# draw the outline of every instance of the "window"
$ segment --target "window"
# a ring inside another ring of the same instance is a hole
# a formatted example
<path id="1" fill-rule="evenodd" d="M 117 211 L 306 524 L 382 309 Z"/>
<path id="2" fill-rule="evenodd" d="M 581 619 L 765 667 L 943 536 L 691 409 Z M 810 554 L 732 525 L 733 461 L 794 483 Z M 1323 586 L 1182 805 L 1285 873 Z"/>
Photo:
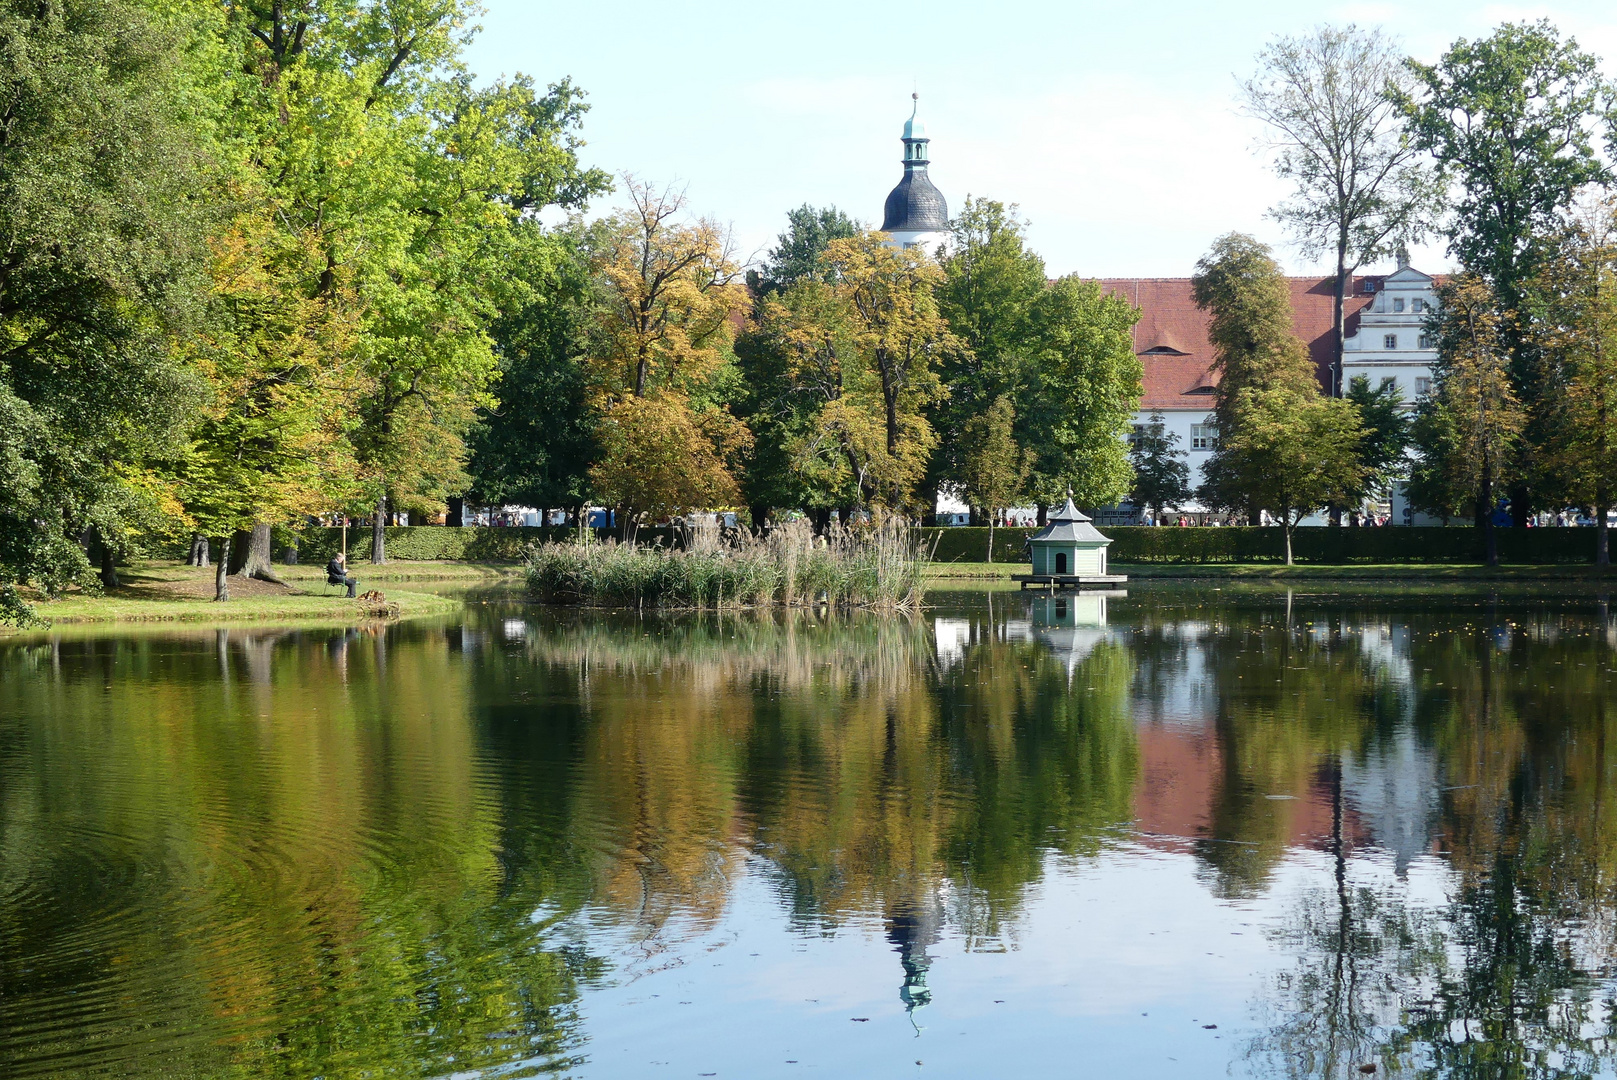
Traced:
<path id="1" fill-rule="evenodd" d="M 1397 390 L 1397 378 L 1389 376 L 1381 378 L 1380 387 L 1382 391 Z"/>
<path id="2" fill-rule="evenodd" d="M 1420 298 L 1414 298 L 1411 303 L 1411 308 L 1414 313 L 1422 313 L 1425 309 L 1425 301 Z"/>
<path id="3" fill-rule="evenodd" d="M 1396 298 L 1393 302 L 1393 311 L 1396 313 L 1402 313 L 1405 309 L 1405 300 L 1402 298 Z"/>
<path id="4" fill-rule="evenodd" d="M 1388 350 L 1395 350 L 1397 347 L 1397 334 L 1388 334 L 1384 336 L 1384 348 Z"/>
<path id="5" fill-rule="evenodd" d="M 1218 443 L 1216 426 L 1209 424 L 1194 424 L 1191 430 L 1191 448 L 1195 450 L 1207 450 L 1216 449 Z"/>
<path id="6" fill-rule="evenodd" d="M 1132 424 L 1130 432 L 1126 438 L 1128 444 L 1133 445 L 1145 432 L 1145 425 L 1141 424 Z"/>
<path id="7" fill-rule="evenodd" d="M 1429 334 L 1421 334 L 1418 339 L 1420 349 L 1431 349 L 1435 347 L 1435 343 L 1433 335 Z"/>
<path id="8" fill-rule="evenodd" d="M 1430 377 L 1417 377 L 1415 380 L 1415 385 L 1417 397 L 1423 397 L 1430 393 L 1432 381 Z"/>

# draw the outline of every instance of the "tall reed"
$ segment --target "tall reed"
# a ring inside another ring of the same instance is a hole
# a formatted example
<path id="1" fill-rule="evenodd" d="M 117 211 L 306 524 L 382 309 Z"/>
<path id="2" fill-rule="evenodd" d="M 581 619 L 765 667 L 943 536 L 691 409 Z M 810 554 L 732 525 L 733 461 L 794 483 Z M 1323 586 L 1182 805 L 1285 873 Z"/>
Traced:
<path id="1" fill-rule="evenodd" d="M 923 551 L 905 521 L 890 516 L 869 527 L 834 528 L 823 538 L 815 537 L 806 521 L 779 524 L 764 540 L 746 539 L 727 546 L 704 531 L 682 551 L 611 541 L 597 543 L 585 535 L 570 543 L 547 543 L 529 548 L 526 577 L 531 595 L 549 602 L 712 609 L 780 604 L 914 610 L 923 596 Z"/>

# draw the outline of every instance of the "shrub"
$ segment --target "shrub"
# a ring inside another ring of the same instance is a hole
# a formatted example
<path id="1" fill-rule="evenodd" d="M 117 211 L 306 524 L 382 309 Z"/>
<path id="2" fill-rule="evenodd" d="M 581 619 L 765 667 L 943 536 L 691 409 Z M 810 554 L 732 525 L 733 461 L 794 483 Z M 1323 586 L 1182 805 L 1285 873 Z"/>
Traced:
<path id="1" fill-rule="evenodd" d="M 698 540 L 686 550 L 613 541 L 547 542 L 532 546 L 527 557 L 529 592 L 545 601 L 700 608 L 824 602 L 833 606 L 911 609 L 918 605 L 922 594 L 922 561 L 916 533 L 899 521 L 854 531 L 834 530 L 828 541 L 817 541 L 803 521 L 777 526 L 765 540 L 746 539 L 733 548 Z"/>

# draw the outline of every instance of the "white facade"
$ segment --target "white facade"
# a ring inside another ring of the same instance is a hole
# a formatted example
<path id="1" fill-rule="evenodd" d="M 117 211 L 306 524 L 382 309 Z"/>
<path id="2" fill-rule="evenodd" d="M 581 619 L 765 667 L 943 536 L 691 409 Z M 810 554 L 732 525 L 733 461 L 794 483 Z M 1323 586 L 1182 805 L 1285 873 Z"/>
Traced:
<path id="1" fill-rule="evenodd" d="M 1371 278 L 1364 283 L 1377 288 L 1373 300 L 1360 311 L 1358 330 L 1344 341 L 1342 382 L 1344 393 L 1354 377 L 1367 376 L 1373 388 L 1392 380 L 1406 404 L 1412 407 L 1415 401 L 1430 390 L 1432 369 L 1437 359 L 1437 350 L 1424 325 L 1436 303 L 1434 278 L 1406 265 L 1377 283 Z"/>
<path id="2" fill-rule="evenodd" d="M 951 236 L 945 231 L 918 231 L 896 230 L 887 234 L 889 246 L 907 249 L 921 248 L 927 256 L 937 258 L 940 254 L 940 247 L 946 249 Z"/>
<path id="3" fill-rule="evenodd" d="M 1374 389 L 1391 379 L 1409 410 L 1431 387 L 1432 370 L 1437 360 L 1437 350 L 1424 325 L 1437 302 L 1434 278 L 1407 265 L 1401 265 L 1396 272 L 1383 278 L 1373 277 L 1359 279 L 1360 296 L 1372 297 L 1357 313 L 1358 328 L 1344 340 L 1342 383 L 1344 393 L 1355 377 L 1366 376 Z M 1149 424 L 1153 415 L 1160 416 L 1165 432 L 1179 437 L 1175 448 L 1186 455 L 1192 490 L 1205 482 L 1204 467 L 1218 441 L 1212 413 L 1212 387 L 1207 386 L 1205 406 L 1137 409 L 1131 423 L 1136 430 Z M 1409 513 L 1399 484 L 1393 497 L 1393 519 L 1396 524 L 1427 524 L 1427 518 Z M 1135 511 L 1109 508 L 1098 512 L 1097 522 L 1116 525 Z M 1206 508 L 1193 501 L 1180 509 L 1196 513 Z M 1154 361 L 1149 352 L 1140 355 L 1147 367 Z M 1199 388 L 1183 396 L 1188 399 L 1205 388 Z"/>

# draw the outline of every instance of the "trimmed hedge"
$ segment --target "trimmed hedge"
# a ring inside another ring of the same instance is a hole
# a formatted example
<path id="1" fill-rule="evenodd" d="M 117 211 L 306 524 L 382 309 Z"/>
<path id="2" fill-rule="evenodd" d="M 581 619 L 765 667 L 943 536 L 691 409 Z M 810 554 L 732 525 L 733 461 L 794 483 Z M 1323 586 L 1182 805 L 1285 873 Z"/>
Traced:
<path id="1" fill-rule="evenodd" d="M 576 531 L 570 526 L 527 527 L 451 526 L 386 526 L 386 557 L 403 561 L 433 560 L 487 562 L 520 562 L 531 544 L 571 539 Z M 299 530 L 299 563 L 324 564 L 336 553 L 342 541 L 340 527 L 312 527 Z M 351 561 L 369 558 L 371 539 L 370 525 L 348 527 L 348 550 Z M 642 544 L 669 543 L 668 529 L 642 528 L 637 535 Z M 280 558 L 286 543 L 277 532 L 275 555 Z M 603 538 L 616 534 L 608 530 L 597 530 Z"/>
<path id="2" fill-rule="evenodd" d="M 940 562 L 986 562 L 989 528 L 961 526 L 960 527 L 921 528 L 923 552 L 931 552 L 931 559 Z M 1026 562 L 1024 547 L 1027 538 L 1038 529 L 1019 528 L 997 528 L 993 530 L 994 562 Z"/>
<path id="3" fill-rule="evenodd" d="M 1293 556 L 1297 563 L 1329 565 L 1400 563 L 1481 563 L 1485 559 L 1483 535 L 1474 527 L 1387 527 L 1383 528 L 1307 527 L 1293 531 Z M 1284 531 L 1278 527 L 1160 527 L 1128 526 L 1102 529 L 1113 541 L 1107 557 L 1112 564 L 1147 563 L 1183 564 L 1284 562 Z M 1590 528 L 1495 529 L 1501 561 L 1523 564 L 1593 563 L 1596 531 Z M 928 548 L 936 541 L 936 561 L 984 562 L 988 539 L 987 527 L 955 527 L 923 530 Z M 1025 538 L 1036 530 L 1010 528 L 994 530 L 995 562 L 1023 562 Z"/>
<path id="4" fill-rule="evenodd" d="M 1356 528 L 1306 527 L 1293 532 L 1294 559 L 1297 563 L 1327 565 L 1394 563 L 1481 563 L 1484 559 L 1482 534 L 1473 527 L 1412 527 Z M 1113 540 L 1108 557 L 1113 564 L 1145 563 L 1178 564 L 1283 562 L 1284 531 L 1277 527 L 1159 527 L 1123 526 L 1102 529 Z M 570 539 L 575 533 L 570 527 L 403 526 L 386 528 L 389 559 L 506 562 L 520 562 L 529 544 Z M 1506 528 L 1495 529 L 1502 561 L 1521 564 L 1573 564 L 1594 562 L 1595 530 L 1591 528 Z M 919 529 L 924 551 L 940 562 L 985 562 L 989 531 L 985 526 Z M 320 527 L 300 531 L 299 558 L 302 563 L 325 563 L 338 548 L 341 529 Z M 1033 528 L 994 529 L 994 562 L 1025 563 L 1024 545 Z M 350 558 L 369 557 L 370 531 L 368 525 L 349 528 Z M 671 544 L 670 529 L 641 529 L 637 537 L 642 544 Z M 289 535 L 277 530 L 275 552 L 279 558 Z"/>

